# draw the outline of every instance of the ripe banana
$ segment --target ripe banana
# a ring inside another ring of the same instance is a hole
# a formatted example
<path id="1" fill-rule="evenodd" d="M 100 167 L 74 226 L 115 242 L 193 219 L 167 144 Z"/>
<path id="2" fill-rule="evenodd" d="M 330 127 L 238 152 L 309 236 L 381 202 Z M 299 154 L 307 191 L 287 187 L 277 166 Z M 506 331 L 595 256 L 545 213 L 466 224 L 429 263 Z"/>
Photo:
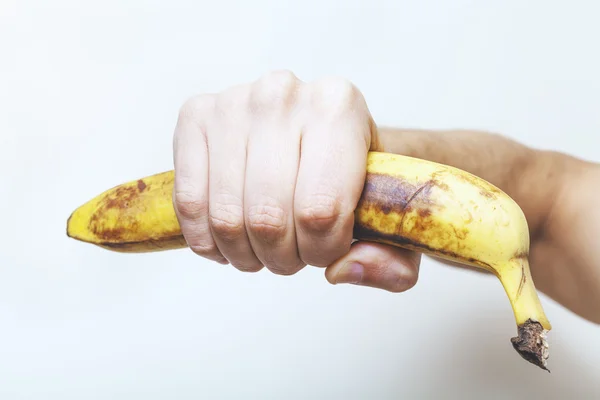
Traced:
<path id="1" fill-rule="evenodd" d="M 528 262 L 529 246 L 529 232 L 526 219 L 520 207 L 506 194 L 491 184 L 469 173 L 449 166 L 410 157 L 380 152 L 369 152 L 366 178 L 362 195 L 355 211 L 354 237 L 359 240 L 373 241 L 409 249 L 440 258 L 489 271 L 499 279 L 511 304 L 517 326 L 518 336 L 511 339 L 512 346 L 523 358 L 545 370 L 549 353 L 545 334 L 552 329 L 542 307 L 531 276 Z M 76 209 L 69 218 L 67 224 L 67 235 L 72 238 L 119 252 L 145 252 L 166 250 L 187 247 L 181 232 L 172 202 L 174 171 L 169 171 L 119 185 L 103 193 Z"/>

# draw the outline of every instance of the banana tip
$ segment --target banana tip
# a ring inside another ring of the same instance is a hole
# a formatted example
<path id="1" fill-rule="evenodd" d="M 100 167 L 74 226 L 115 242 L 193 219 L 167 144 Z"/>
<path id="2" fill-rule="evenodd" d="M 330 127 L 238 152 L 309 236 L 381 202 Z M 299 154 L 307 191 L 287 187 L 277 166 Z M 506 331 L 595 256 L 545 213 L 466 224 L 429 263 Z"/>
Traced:
<path id="1" fill-rule="evenodd" d="M 72 238 L 73 238 L 70 227 L 71 220 L 73 216 L 73 213 L 71 213 L 68 218 L 67 220 L 66 227 L 66 233 L 67 237 Z"/>
<path id="2" fill-rule="evenodd" d="M 81 222 L 77 214 L 78 209 L 71 213 L 67 219 L 66 224 L 66 237 L 83 242 L 87 242 L 86 238 L 81 233 L 79 228 L 78 230 L 78 226 Z"/>

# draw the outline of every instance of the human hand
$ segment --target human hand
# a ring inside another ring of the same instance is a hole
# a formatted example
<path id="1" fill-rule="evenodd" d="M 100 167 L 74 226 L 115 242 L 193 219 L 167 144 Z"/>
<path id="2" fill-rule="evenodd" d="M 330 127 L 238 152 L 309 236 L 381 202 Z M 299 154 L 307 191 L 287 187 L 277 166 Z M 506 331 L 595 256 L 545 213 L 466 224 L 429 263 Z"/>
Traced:
<path id="1" fill-rule="evenodd" d="M 188 100 L 181 109 L 174 135 L 175 186 L 173 200 L 183 235 L 192 250 L 203 257 L 224 264 L 230 264 L 241 271 L 256 272 L 265 267 L 275 274 L 292 276 L 307 265 L 326 268 L 325 277 L 332 283 L 355 283 L 399 293 L 410 288 L 417 282 L 421 254 L 381 244 L 362 242 L 352 243 L 354 212 L 364 185 L 367 151 L 380 149 L 379 136 L 363 96 L 353 84 L 341 79 L 333 78 L 304 83 L 288 71 L 275 71 L 250 84 L 237 85 L 217 94 L 204 94 Z"/>

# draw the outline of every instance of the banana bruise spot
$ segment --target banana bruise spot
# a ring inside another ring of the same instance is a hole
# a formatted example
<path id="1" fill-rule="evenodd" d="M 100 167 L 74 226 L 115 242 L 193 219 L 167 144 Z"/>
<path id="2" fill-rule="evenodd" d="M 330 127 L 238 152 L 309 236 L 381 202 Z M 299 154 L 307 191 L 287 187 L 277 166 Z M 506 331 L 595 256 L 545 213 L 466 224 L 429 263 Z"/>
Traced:
<path id="1" fill-rule="evenodd" d="M 372 206 L 386 214 L 393 212 L 401 214 L 405 211 L 409 210 L 412 202 L 426 204 L 429 196 L 431 187 L 436 183 L 432 178 L 420 185 L 416 185 L 401 178 L 388 175 L 369 172 L 366 176 L 365 184 L 359 202 L 358 208 Z M 418 198 L 422 191 L 424 196 L 419 199 Z M 431 212 L 425 208 L 423 211 Z"/>
<path id="2" fill-rule="evenodd" d="M 123 241 L 125 232 L 134 232 L 138 230 L 138 221 L 134 218 L 127 218 L 126 213 L 124 216 L 125 221 L 119 221 L 120 223 L 114 226 L 109 226 L 102 222 L 107 219 L 103 216 L 112 209 L 127 210 L 136 199 L 140 190 L 134 187 L 127 186 L 120 187 L 115 191 L 114 195 L 108 195 L 104 198 L 99 207 L 91 216 L 89 221 L 88 228 L 93 234 L 104 241 L 101 244 L 119 243 Z"/>
<path id="3" fill-rule="evenodd" d="M 516 297 L 517 300 L 521 295 L 524 287 L 527 281 L 527 277 L 525 271 L 525 264 L 521 264 L 521 278 L 517 292 Z M 528 254 L 524 253 L 520 253 L 516 255 L 515 255 L 514 259 L 523 259 L 527 260 L 528 258 Z"/>
<path id="4" fill-rule="evenodd" d="M 147 187 L 147 186 L 143 179 L 139 179 L 137 182 L 137 187 L 140 193 L 144 191 Z"/>
<path id="5" fill-rule="evenodd" d="M 434 173 L 428 180 L 418 184 L 406 181 L 400 177 L 374 173 L 368 173 L 357 209 L 362 211 L 362 215 L 355 219 L 354 234 L 355 239 L 380 242 L 415 250 L 453 260 L 458 260 L 470 265 L 474 264 L 487 270 L 493 271 L 492 266 L 480 260 L 466 257 L 460 254 L 464 240 L 469 234 L 469 230 L 464 227 L 457 228 L 453 225 L 443 225 L 432 217 L 434 213 L 438 212 L 445 207 L 432 199 L 434 190 L 443 191 L 449 191 L 448 185 L 442 182 L 437 181 Z M 382 213 L 391 218 L 374 220 L 377 213 Z M 392 218 L 390 213 L 395 213 L 397 218 Z"/>

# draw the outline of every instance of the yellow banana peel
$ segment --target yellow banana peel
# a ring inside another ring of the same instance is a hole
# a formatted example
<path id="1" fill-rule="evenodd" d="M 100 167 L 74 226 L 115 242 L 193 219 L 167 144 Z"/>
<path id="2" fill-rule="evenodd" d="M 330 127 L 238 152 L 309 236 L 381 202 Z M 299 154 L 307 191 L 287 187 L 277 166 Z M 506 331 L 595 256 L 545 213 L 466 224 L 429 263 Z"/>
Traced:
<path id="1" fill-rule="evenodd" d="M 547 371 L 548 345 L 545 334 L 552 328 L 541 305 L 529 268 L 529 230 L 525 215 L 515 201 L 497 187 L 471 174 L 453 167 L 411 157 L 381 152 L 370 152 L 368 156 L 367 171 L 363 192 L 355 211 L 354 237 L 359 240 L 374 241 L 408 249 L 491 272 L 499 279 L 511 304 L 517 326 L 518 336 L 511 339 L 512 346 L 525 359 Z M 69 237 L 115 251 L 130 253 L 160 251 L 187 247 L 186 241 L 182 235 L 172 201 L 174 171 L 168 171 L 113 187 L 76 209 L 67 220 L 67 233 Z"/>

